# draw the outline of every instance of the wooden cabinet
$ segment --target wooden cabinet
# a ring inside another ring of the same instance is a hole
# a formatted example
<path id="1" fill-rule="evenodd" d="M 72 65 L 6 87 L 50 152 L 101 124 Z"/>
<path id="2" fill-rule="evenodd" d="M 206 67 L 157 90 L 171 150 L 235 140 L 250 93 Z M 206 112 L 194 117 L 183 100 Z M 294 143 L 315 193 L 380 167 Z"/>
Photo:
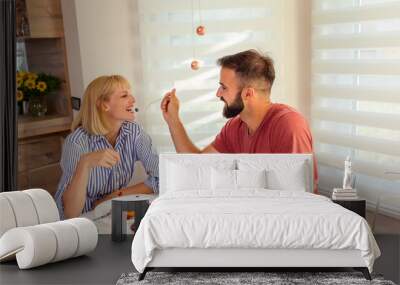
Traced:
<path id="1" fill-rule="evenodd" d="M 28 71 L 35 72 L 44 72 L 58 77 L 62 80 L 61 89 L 56 93 L 47 95 L 47 112 L 45 116 L 39 117 L 34 117 L 30 115 L 19 115 L 18 120 L 18 189 L 35 188 L 43 188 L 54 194 L 61 175 L 61 170 L 59 164 L 63 140 L 68 133 L 72 122 L 72 113 L 67 61 L 65 47 L 63 21 L 60 0 L 17 0 L 16 22 L 17 26 L 17 41 L 22 41 L 25 47 Z"/>
<path id="2" fill-rule="evenodd" d="M 24 139 L 20 139 L 18 145 L 18 185 L 19 189 L 36 188 L 41 188 L 45 189 L 54 195 L 61 175 L 61 171 L 59 163 L 61 155 L 63 139 L 67 134 L 69 132 L 62 132 L 40 136 L 36 136 Z"/>
<path id="3" fill-rule="evenodd" d="M 63 22 L 61 8 L 61 4 L 59 0 L 25 0 L 25 4 L 27 13 L 27 18 L 29 25 L 30 34 L 29 36 L 33 38 L 48 38 L 63 37 L 64 35 Z"/>
<path id="4" fill-rule="evenodd" d="M 20 140 L 19 144 L 18 157 L 18 162 L 20 171 L 24 171 L 37 168 L 43 166 L 56 163 L 60 160 L 61 144 L 61 140 L 60 136 L 56 135 L 49 135 L 41 137 L 35 137 L 28 139 L 24 140 Z"/>

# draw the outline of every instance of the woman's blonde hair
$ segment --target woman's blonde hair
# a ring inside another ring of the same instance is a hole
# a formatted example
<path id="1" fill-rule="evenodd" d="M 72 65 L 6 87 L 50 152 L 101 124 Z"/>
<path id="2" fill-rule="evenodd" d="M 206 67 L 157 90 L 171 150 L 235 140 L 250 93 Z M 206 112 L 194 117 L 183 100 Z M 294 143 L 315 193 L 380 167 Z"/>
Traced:
<path id="1" fill-rule="evenodd" d="M 101 76 L 93 80 L 87 87 L 84 94 L 81 108 L 71 127 L 72 131 L 81 126 L 89 133 L 93 135 L 104 135 L 109 132 L 102 108 L 101 102 L 108 101 L 112 93 L 119 87 L 126 89 L 130 89 L 130 84 L 123 76 L 117 75 L 111 75 L 109 76 Z"/>

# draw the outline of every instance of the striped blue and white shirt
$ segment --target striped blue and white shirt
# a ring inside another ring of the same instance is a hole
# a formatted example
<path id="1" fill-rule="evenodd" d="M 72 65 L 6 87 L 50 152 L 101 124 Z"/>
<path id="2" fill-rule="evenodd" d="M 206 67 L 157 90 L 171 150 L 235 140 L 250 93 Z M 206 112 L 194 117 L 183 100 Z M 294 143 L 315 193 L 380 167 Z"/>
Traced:
<path id="1" fill-rule="evenodd" d="M 133 177 L 134 173 L 134 166 L 136 161 L 141 161 L 148 175 L 147 179 L 144 183 L 148 186 L 153 189 L 154 193 L 158 193 L 158 165 L 159 161 L 157 152 L 152 145 L 151 138 L 147 135 L 139 124 L 125 121 L 122 125 L 115 144 L 114 150 L 118 152 L 120 156 L 120 161 L 111 168 L 97 167 L 91 169 L 88 181 L 86 199 L 83 212 L 91 211 L 94 207 L 94 202 L 99 199 L 112 192 L 126 187 Z M 72 133 L 68 135 L 64 143 L 61 160 L 62 175 L 55 198 L 61 217 L 64 218 L 62 197 L 64 192 L 71 181 L 80 158 L 82 154 L 93 152 L 108 148 L 112 148 L 112 146 L 103 135 L 92 135 L 80 127 Z"/>

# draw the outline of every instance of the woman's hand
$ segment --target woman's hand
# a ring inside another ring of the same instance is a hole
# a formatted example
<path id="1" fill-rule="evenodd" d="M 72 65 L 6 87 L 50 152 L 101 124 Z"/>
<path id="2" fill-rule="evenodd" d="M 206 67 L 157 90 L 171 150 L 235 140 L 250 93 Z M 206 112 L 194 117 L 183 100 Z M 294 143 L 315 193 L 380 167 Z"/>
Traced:
<path id="1" fill-rule="evenodd" d="M 120 161 L 120 157 L 118 153 L 114 150 L 110 148 L 106 149 L 94 152 L 86 153 L 88 154 L 83 155 L 82 160 L 83 158 L 83 163 L 90 168 L 98 167 L 99 166 L 109 168 L 113 167 L 114 165 Z"/>
<path id="2" fill-rule="evenodd" d="M 173 89 L 171 91 L 165 94 L 163 99 L 161 102 L 161 108 L 164 119 L 167 123 L 167 124 L 179 122 L 179 101 L 177 97 L 176 96 L 176 91 L 177 90 Z"/>

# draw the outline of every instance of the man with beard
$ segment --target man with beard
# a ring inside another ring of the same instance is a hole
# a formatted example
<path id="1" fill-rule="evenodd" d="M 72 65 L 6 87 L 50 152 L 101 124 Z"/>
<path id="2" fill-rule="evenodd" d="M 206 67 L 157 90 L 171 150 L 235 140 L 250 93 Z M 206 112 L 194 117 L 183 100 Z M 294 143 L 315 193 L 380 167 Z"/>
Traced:
<path id="1" fill-rule="evenodd" d="M 225 103 L 223 114 L 226 118 L 230 118 L 212 143 L 201 150 L 194 145 L 189 138 L 179 117 L 179 102 L 174 89 L 166 94 L 161 103 L 163 116 L 168 125 L 177 153 L 211 153 L 215 152 L 226 153 L 313 153 L 313 142 L 311 133 L 307 123 L 303 116 L 293 108 L 284 104 L 272 103 L 270 99 L 270 91 L 275 78 L 275 72 L 272 59 L 253 50 L 248 50 L 233 55 L 229 55 L 218 59 L 217 63 L 221 66 L 219 87 L 216 96 Z M 316 162 L 314 156 L 314 179 L 317 180 L 317 171 Z"/>

